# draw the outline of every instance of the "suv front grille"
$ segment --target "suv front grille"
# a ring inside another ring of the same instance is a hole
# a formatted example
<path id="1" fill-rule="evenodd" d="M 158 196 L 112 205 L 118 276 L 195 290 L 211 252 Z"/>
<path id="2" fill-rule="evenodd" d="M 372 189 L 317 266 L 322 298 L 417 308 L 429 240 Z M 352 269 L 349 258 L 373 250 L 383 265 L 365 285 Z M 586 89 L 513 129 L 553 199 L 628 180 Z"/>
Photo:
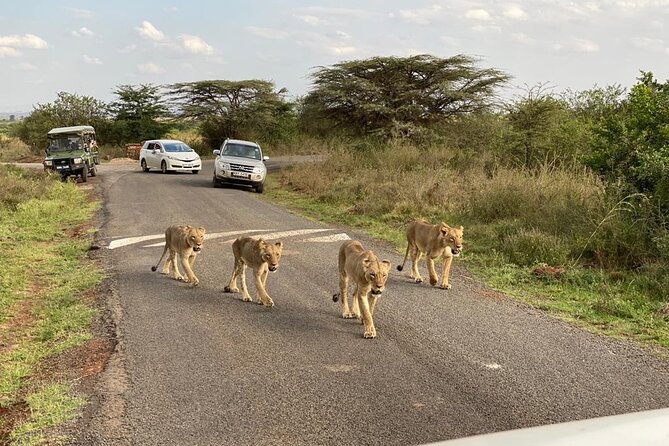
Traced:
<path id="1" fill-rule="evenodd" d="M 231 163 L 230 166 L 231 170 L 236 171 L 249 172 L 249 173 L 253 171 L 253 167 L 251 166 L 242 165 L 238 164 Z"/>
<path id="2" fill-rule="evenodd" d="M 70 164 L 72 160 L 68 159 L 56 159 L 58 160 L 54 160 L 54 165 L 68 165 Z"/>

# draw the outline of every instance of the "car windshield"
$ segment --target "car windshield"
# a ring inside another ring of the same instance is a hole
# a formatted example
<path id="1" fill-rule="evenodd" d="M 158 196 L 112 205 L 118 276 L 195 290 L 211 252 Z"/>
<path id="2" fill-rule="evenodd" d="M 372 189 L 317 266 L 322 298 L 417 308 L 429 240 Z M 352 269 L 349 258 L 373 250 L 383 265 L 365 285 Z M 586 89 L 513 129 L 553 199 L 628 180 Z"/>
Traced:
<path id="1" fill-rule="evenodd" d="M 222 155 L 226 156 L 230 156 L 248 158 L 257 160 L 261 159 L 260 153 L 260 149 L 256 146 L 247 145 L 243 144 L 226 144 L 223 150 Z"/>
<path id="2" fill-rule="evenodd" d="M 59 151 L 78 150 L 82 147 L 81 144 L 81 138 L 78 136 L 63 136 L 55 138 L 49 138 L 48 145 L 49 143 L 48 150 L 51 151 Z"/>
<path id="3" fill-rule="evenodd" d="M 194 150 L 184 143 L 180 142 L 177 143 L 164 143 L 163 145 L 166 152 L 191 152 Z"/>

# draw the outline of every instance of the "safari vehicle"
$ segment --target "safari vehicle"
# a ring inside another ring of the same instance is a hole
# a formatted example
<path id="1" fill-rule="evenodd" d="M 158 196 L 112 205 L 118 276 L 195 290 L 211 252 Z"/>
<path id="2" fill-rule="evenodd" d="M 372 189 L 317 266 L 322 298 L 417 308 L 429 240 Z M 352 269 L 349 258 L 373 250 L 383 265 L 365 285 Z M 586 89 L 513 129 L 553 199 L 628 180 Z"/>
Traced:
<path id="1" fill-rule="evenodd" d="M 214 165 L 213 187 L 217 187 L 222 184 L 232 184 L 252 187 L 258 193 L 262 193 L 264 189 L 265 178 L 267 171 L 265 164 L 269 157 L 263 155 L 260 146 L 256 143 L 248 141 L 232 139 L 226 139 L 221 146 L 221 148 L 213 151 L 213 153 L 216 157 Z"/>
<path id="2" fill-rule="evenodd" d="M 48 142 L 44 163 L 44 169 L 59 173 L 63 179 L 72 176 L 80 176 L 83 183 L 87 181 L 88 176 L 97 176 L 97 165 L 99 165 L 99 157 L 95 132 L 92 126 L 80 125 L 82 126 L 63 127 L 51 129 L 47 134 Z"/>

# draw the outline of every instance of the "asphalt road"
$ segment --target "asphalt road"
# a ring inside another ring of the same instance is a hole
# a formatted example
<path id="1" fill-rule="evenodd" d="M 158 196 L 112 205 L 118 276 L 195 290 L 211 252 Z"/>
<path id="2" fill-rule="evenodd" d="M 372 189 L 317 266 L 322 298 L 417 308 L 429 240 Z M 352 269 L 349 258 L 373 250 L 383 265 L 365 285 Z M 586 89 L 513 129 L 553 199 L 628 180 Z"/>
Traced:
<path id="1" fill-rule="evenodd" d="M 415 283 L 394 269 L 402 257 L 387 246 L 350 231 L 305 219 L 272 204 L 263 196 L 239 188 L 211 188 L 212 165 L 210 160 L 199 175 L 142 173 L 137 166 L 103 165 L 93 182 L 104 191 L 106 220 L 99 234 L 101 260 L 110 268 L 108 308 L 117 326 L 118 346 L 101 378 L 76 440 L 76 444 L 189 445 L 412 445 L 496 431 L 669 406 L 669 362 L 656 359 L 629 344 L 584 332 L 485 288 L 454 261 L 450 291 Z M 394 266 L 375 315 L 378 338 L 364 340 L 359 322 L 343 319 L 331 297 L 337 289 L 337 252 L 342 239 L 358 238 Z M 276 305 L 271 309 L 241 301 L 241 296 L 222 293 L 234 266 L 230 242 L 243 233 L 285 242 L 280 270 L 270 274 L 266 286 Z M 179 222 L 205 227 L 210 235 L 193 268 L 202 283 L 195 289 L 150 270 L 160 257 L 163 229 Z"/>

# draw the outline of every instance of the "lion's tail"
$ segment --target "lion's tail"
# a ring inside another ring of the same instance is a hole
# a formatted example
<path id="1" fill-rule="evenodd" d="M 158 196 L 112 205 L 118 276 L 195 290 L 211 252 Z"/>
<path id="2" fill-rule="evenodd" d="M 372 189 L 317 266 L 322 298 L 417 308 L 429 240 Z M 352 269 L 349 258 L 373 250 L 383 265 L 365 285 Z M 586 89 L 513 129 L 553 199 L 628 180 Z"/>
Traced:
<path id="1" fill-rule="evenodd" d="M 337 302 L 338 301 L 340 297 L 340 293 L 336 293 L 332 296 L 333 302 Z"/>
<path id="2" fill-rule="evenodd" d="M 405 263 L 407 259 L 410 247 L 410 243 L 407 243 L 407 247 L 403 261 L 401 265 L 397 264 L 397 269 L 398 271 L 402 271 L 404 267 Z"/>
<path id="3" fill-rule="evenodd" d="M 162 261 L 168 249 L 168 246 L 166 241 L 165 247 L 161 256 L 157 264 L 156 265 L 151 267 L 151 269 L 154 273 L 158 268 L 158 267 Z"/>

